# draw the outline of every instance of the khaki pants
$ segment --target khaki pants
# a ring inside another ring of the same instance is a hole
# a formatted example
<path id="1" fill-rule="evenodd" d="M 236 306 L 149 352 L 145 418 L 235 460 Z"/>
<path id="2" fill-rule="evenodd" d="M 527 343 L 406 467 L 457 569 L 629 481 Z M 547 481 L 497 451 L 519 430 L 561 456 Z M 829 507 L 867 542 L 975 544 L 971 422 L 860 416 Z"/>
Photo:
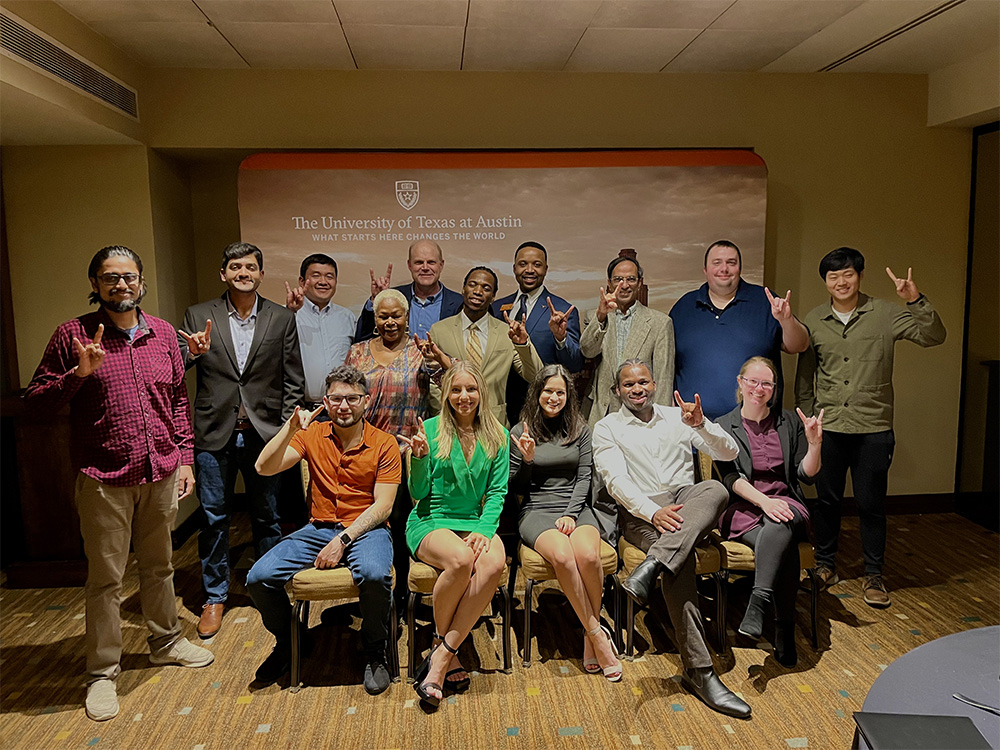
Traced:
<path id="1" fill-rule="evenodd" d="M 710 480 L 680 489 L 675 498 L 661 498 L 657 500 L 664 507 L 669 504 L 683 504 L 679 514 L 684 519 L 680 530 L 661 534 L 653 525 L 624 511 L 620 514 L 624 538 L 666 567 L 661 577 L 661 585 L 675 633 L 675 641 L 686 669 L 709 667 L 714 665 L 706 643 L 704 627 L 697 599 L 695 545 L 714 525 L 728 501 L 728 492 L 719 481 Z"/>
<path id="2" fill-rule="evenodd" d="M 177 512 L 178 470 L 158 482 L 127 487 L 115 487 L 103 484 L 82 473 L 76 478 L 75 497 L 88 565 L 86 588 L 86 640 L 88 681 L 116 678 L 120 672 L 122 645 L 121 616 L 121 586 L 128 559 L 130 539 L 134 547 L 140 578 L 140 605 L 150 634 L 148 641 L 151 652 L 157 652 L 174 644 L 180 634 L 173 580 L 171 528 Z"/>

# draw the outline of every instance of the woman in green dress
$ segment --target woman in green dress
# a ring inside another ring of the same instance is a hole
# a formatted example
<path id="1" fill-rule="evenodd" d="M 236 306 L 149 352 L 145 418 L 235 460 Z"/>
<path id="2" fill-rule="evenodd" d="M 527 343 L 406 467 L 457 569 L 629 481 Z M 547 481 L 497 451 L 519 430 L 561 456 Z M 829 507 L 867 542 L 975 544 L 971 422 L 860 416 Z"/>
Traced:
<path id="1" fill-rule="evenodd" d="M 480 367 L 467 361 L 456 361 L 443 377 L 441 390 L 444 402 L 441 415 L 427 420 L 412 438 L 399 437 L 410 449 L 409 491 L 415 504 L 407 522 L 406 543 L 417 559 L 442 571 L 432 591 L 436 644 L 414 676 L 415 688 L 423 704 L 436 708 L 443 696 L 443 687 L 460 690 L 468 686 L 469 676 L 457 658 L 457 651 L 495 593 L 505 562 L 505 550 L 496 532 L 508 484 L 509 466 L 509 434 L 491 412 L 488 392 Z"/>

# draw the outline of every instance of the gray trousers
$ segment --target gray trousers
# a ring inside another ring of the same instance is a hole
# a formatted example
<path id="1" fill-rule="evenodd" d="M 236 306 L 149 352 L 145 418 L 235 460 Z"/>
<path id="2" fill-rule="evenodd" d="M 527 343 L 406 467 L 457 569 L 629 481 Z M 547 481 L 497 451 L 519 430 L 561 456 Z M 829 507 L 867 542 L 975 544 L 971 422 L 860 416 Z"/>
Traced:
<path id="1" fill-rule="evenodd" d="M 679 490 L 673 498 L 665 497 L 656 499 L 664 507 L 671 504 L 684 505 L 678 513 L 683 519 L 680 530 L 661 534 L 652 524 L 625 511 L 620 513 L 624 538 L 666 567 L 661 578 L 662 591 L 674 629 L 675 641 L 685 669 L 694 669 L 714 666 L 706 642 L 706 637 L 697 598 L 695 547 L 699 540 L 713 528 L 728 501 L 729 493 L 719 481 L 709 480 Z"/>

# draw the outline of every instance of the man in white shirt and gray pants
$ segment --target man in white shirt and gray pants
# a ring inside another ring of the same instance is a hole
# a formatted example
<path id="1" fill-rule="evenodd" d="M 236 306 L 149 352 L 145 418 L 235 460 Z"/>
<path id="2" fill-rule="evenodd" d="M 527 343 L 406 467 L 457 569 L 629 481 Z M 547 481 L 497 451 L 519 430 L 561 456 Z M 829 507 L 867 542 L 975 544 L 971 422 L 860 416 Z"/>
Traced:
<path id="1" fill-rule="evenodd" d="M 663 406 L 654 402 L 656 387 L 649 364 L 633 358 L 622 363 L 618 369 L 614 389 L 623 406 L 597 422 L 593 435 L 594 464 L 599 476 L 619 505 L 623 537 L 647 553 L 647 557 L 622 585 L 630 598 L 645 606 L 655 580 L 662 574 L 662 587 L 683 665 L 682 683 L 713 710 L 740 718 L 750 718 L 751 708 L 723 684 L 714 670 L 697 601 L 694 546 L 716 523 L 728 500 L 728 491 L 715 479 L 695 484 L 693 447 L 717 460 L 732 460 L 738 455 L 738 444 L 722 429 L 704 418 L 698 394 L 693 403 L 686 403 L 675 393 L 678 406 Z"/>

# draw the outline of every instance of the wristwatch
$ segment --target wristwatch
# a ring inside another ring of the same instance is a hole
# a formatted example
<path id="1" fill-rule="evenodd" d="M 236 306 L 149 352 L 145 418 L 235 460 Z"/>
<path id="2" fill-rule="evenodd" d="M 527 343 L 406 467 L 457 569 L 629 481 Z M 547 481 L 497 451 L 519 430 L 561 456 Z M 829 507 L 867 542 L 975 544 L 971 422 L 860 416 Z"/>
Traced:
<path id="1" fill-rule="evenodd" d="M 345 530 L 339 537 L 340 540 L 345 548 L 349 546 L 352 542 L 351 538 Z"/>

